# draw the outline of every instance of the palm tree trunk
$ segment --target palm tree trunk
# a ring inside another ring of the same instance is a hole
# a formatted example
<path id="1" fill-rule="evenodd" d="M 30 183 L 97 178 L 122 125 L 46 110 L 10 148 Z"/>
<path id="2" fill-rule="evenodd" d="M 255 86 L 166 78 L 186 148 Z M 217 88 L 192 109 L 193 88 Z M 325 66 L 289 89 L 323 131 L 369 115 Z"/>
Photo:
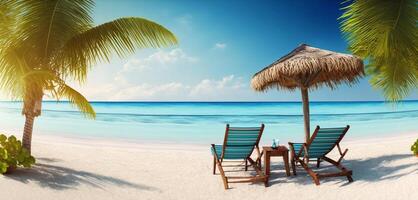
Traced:
<path id="1" fill-rule="evenodd" d="M 306 144 L 309 141 L 310 137 L 310 120 L 309 103 L 308 90 L 306 87 L 302 87 L 301 89 L 302 97 L 303 106 L 304 120 L 305 140 Z"/>
<path id="2" fill-rule="evenodd" d="M 22 146 L 28 150 L 30 154 L 31 152 L 31 146 L 33 129 L 35 117 L 39 116 L 41 114 L 42 102 L 42 94 L 39 99 L 38 97 L 37 100 L 30 100 L 24 103 L 23 109 L 23 113 L 25 116 L 25 123 L 23 133 L 22 142 Z"/>
<path id="3" fill-rule="evenodd" d="M 22 143 L 23 147 L 27 149 L 29 152 L 30 154 L 31 150 L 31 145 L 33 129 L 34 121 L 35 116 L 32 114 L 26 114 L 25 117 L 25 122 L 23 134 Z"/>

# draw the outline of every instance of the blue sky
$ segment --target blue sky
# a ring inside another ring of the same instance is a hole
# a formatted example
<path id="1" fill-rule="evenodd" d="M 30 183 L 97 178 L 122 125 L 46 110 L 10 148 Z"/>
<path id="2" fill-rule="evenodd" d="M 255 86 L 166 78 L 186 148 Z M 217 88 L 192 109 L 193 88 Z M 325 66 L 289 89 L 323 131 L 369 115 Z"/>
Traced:
<path id="1" fill-rule="evenodd" d="M 337 18 L 341 15 L 340 6 L 338 1 L 226 1 L 177 1 L 166 0 L 144 1 L 123 1 L 101 0 L 96 2 L 94 13 L 95 23 L 100 24 L 120 17 L 129 16 L 143 17 L 161 24 L 173 32 L 181 42 L 177 47 L 166 49 L 153 49 L 139 50 L 136 54 L 124 59 L 114 58 L 111 63 L 103 63 L 95 66 L 89 74 L 87 83 L 82 86 L 75 86 L 90 100 L 125 100 L 188 101 L 296 101 L 300 101 L 300 91 L 293 92 L 272 90 L 266 93 L 257 93 L 251 90 L 249 83 L 252 75 L 290 51 L 300 44 L 305 43 L 317 47 L 346 53 L 347 45 L 340 32 Z M 358 84 L 352 87 L 342 86 L 333 91 L 327 88 L 312 91 L 310 95 L 312 101 L 357 100 L 383 100 L 381 93 L 372 89 L 366 79 L 362 79 Z M 407 99 L 418 99 L 416 92 Z"/>

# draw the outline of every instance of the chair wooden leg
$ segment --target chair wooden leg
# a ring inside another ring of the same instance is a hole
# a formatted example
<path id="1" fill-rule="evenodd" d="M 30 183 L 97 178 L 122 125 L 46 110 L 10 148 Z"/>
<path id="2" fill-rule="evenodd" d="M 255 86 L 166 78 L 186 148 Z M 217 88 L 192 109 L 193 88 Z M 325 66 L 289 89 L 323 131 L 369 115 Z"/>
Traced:
<path id="1" fill-rule="evenodd" d="M 312 178 L 314 182 L 316 185 L 320 185 L 320 183 L 319 179 L 318 174 L 312 171 L 306 163 L 302 160 L 298 160 L 301 165 L 308 173 Z"/>
<path id="2" fill-rule="evenodd" d="M 317 157 L 317 168 L 321 167 L 320 166 L 320 162 L 321 162 L 319 157 L 318 159 Z"/>
<path id="3" fill-rule="evenodd" d="M 213 162 L 213 173 L 215 176 L 216 172 L 216 158 L 214 155 Z"/>
<path id="4" fill-rule="evenodd" d="M 220 172 L 224 185 L 224 188 L 226 189 L 230 188 L 228 186 L 228 180 L 226 176 L 225 175 L 224 171 L 220 162 L 218 160 L 217 162 L 218 168 Z"/>
<path id="5" fill-rule="evenodd" d="M 292 166 L 293 175 L 297 176 L 295 175 L 297 175 L 296 172 L 296 164 L 294 159 L 292 157 L 291 160 L 291 168 Z"/>
<path id="6" fill-rule="evenodd" d="M 223 178 L 224 188 L 225 190 L 229 189 L 228 181 L 227 177 L 225 177 Z"/>
<path id="7" fill-rule="evenodd" d="M 217 165 L 221 175 L 224 185 L 225 190 L 229 188 L 228 183 L 228 178 L 226 176 L 222 167 L 222 164 L 217 155 L 216 149 L 214 144 L 211 144 L 212 148 L 212 149 L 214 152 L 214 160 Z M 214 170 L 215 172 L 215 167 Z"/>
<path id="8" fill-rule="evenodd" d="M 249 161 L 245 160 L 245 171 L 248 171 L 248 162 Z"/>
<path id="9" fill-rule="evenodd" d="M 347 178 L 349 182 L 353 182 L 353 179 L 351 175 L 348 175 Z"/>
<path id="10" fill-rule="evenodd" d="M 313 177 L 313 182 L 314 180 L 315 185 L 319 186 L 320 184 L 319 178 L 317 177 Z"/>

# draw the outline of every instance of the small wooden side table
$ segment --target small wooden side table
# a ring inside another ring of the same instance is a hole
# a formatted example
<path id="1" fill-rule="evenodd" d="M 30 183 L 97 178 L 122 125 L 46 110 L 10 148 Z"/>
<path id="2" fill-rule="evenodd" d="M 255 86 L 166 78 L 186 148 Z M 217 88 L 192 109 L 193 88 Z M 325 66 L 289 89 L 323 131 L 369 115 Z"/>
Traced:
<path id="1" fill-rule="evenodd" d="M 263 147 L 264 160 L 265 174 L 267 177 L 267 182 L 268 182 L 270 171 L 270 158 L 273 156 L 282 156 L 284 163 L 287 177 L 288 176 L 290 176 L 290 172 L 288 155 L 289 151 L 287 147 L 283 146 L 279 146 L 275 149 L 269 146 L 263 146 L 262 149 Z"/>

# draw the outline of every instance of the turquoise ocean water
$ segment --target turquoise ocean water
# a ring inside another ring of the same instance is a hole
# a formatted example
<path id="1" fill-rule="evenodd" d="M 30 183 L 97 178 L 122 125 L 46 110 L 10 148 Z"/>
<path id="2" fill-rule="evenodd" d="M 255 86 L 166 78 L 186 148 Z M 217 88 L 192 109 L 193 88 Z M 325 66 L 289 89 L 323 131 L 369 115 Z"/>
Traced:
<path id="1" fill-rule="evenodd" d="M 91 138 L 128 139 L 145 141 L 192 143 L 202 143 L 221 142 L 224 134 L 225 124 L 229 123 L 233 126 L 256 126 L 262 123 L 267 125 L 262 139 L 268 143 L 272 138 L 278 138 L 283 142 L 299 140 L 303 140 L 303 123 L 301 103 L 295 102 L 93 102 L 92 104 L 98 114 L 96 120 L 90 120 L 85 118 L 66 102 L 44 102 L 43 107 L 43 113 L 35 122 L 34 137 L 38 134 L 45 134 L 62 136 L 87 137 Z M 310 102 L 311 118 L 311 130 L 317 125 L 328 127 L 352 125 L 347 137 L 355 138 L 360 137 L 378 137 L 387 135 L 414 132 L 418 132 L 418 101 L 405 101 L 395 106 L 391 104 L 382 102 Z M 25 120 L 21 114 L 21 102 L 0 102 L 0 132 L 6 132 L 10 134 L 20 134 Z"/>

